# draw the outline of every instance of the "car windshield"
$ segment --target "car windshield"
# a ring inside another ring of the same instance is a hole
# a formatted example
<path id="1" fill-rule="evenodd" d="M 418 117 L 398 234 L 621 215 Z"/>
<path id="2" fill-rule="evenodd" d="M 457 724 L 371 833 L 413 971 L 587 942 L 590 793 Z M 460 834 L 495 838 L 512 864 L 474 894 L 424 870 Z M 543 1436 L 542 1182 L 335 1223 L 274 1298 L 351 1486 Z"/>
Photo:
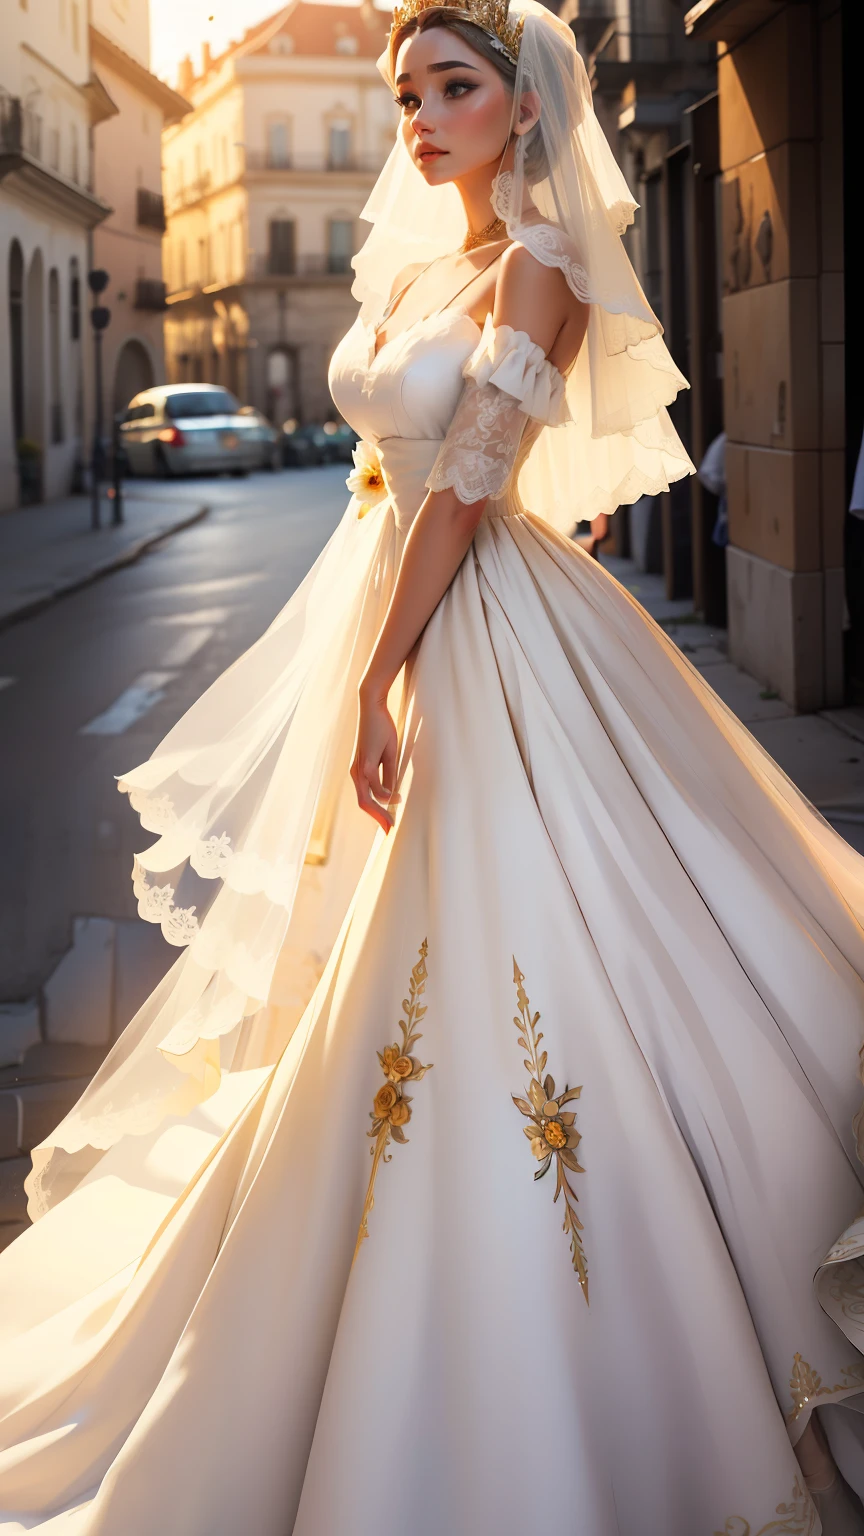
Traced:
<path id="1" fill-rule="evenodd" d="M 169 395 L 165 403 L 166 414 L 173 419 L 233 414 L 237 412 L 239 403 L 233 395 L 226 390 L 210 390 L 208 391 L 191 391 Z"/>

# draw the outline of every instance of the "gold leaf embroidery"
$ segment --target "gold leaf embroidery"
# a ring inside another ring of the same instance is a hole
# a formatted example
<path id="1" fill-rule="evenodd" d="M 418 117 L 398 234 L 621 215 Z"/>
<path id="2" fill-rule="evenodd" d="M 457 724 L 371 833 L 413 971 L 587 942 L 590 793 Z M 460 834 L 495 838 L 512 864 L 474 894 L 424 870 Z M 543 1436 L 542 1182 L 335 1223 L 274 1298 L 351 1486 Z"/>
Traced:
<path id="1" fill-rule="evenodd" d="M 821 1376 L 796 1351 L 790 1382 L 790 1392 L 794 1406 L 787 1416 L 787 1422 L 794 1422 L 814 1398 L 833 1395 L 858 1385 L 864 1385 L 864 1364 L 854 1364 L 843 1369 L 843 1374 L 846 1380 L 831 1387 L 823 1384 Z"/>
<path id="2" fill-rule="evenodd" d="M 524 978 L 514 957 L 513 962 L 519 1012 L 513 1021 L 518 1031 L 519 1043 L 526 1052 L 525 1066 L 530 1075 L 527 1100 L 512 1094 L 513 1102 L 528 1122 L 523 1130 L 530 1143 L 531 1152 L 540 1165 L 534 1176 L 536 1182 L 548 1172 L 554 1158 L 557 1178 L 554 1202 L 563 1194 L 564 1200 L 563 1230 L 570 1236 L 571 1259 L 587 1304 L 589 1299 L 587 1262 L 580 1235 L 584 1228 L 576 1212 L 577 1198 L 567 1174 L 584 1172 L 575 1154 L 582 1137 L 575 1127 L 576 1114 L 564 1107 L 580 1097 L 582 1089 L 565 1087 L 560 1094 L 556 1093 L 554 1079 L 546 1073 L 547 1051 L 539 1051 L 543 1034 L 535 1030 L 540 1017 L 539 1012 L 532 1015 L 529 1001 L 524 988 Z"/>
<path id="3" fill-rule="evenodd" d="M 378 1169 L 382 1161 L 388 1163 L 393 1155 L 386 1152 L 390 1142 L 407 1143 L 404 1127 L 410 1122 L 412 1098 L 405 1091 L 406 1084 L 420 1081 L 433 1064 L 422 1065 L 409 1053 L 421 1036 L 415 1028 L 427 1011 L 420 999 L 424 993 L 427 976 L 426 959 L 429 943 L 424 939 L 419 951 L 419 960 L 413 967 L 409 984 L 409 996 L 401 1003 L 406 1019 L 398 1021 L 403 1041 L 388 1045 L 377 1055 L 386 1081 L 376 1094 L 371 1115 L 372 1129 L 366 1134 L 375 1141 L 371 1151 L 373 1162 L 354 1253 L 354 1260 L 368 1233 L 368 1218 L 374 1204 L 374 1190 Z"/>
<path id="4" fill-rule="evenodd" d="M 754 1532 L 750 1522 L 740 1516 L 729 1517 L 722 1531 L 715 1532 L 713 1536 L 812 1536 L 816 1528 L 816 1510 L 800 1478 L 796 1476 L 791 1503 L 777 1505 L 775 1512 L 779 1519 L 772 1520 Z"/>

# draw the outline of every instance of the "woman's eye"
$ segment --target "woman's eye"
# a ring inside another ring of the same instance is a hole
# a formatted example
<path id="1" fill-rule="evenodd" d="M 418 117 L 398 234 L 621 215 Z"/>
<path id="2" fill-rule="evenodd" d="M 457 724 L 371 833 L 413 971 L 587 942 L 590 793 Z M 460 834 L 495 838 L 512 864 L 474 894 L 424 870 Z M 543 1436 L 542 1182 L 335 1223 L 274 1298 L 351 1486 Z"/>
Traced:
<path id="1" fill-rule="evenodd" d="M 477 88 L 473 82 L 454 80 L 448 81 L 444 92 L 445 96 L 460 97 L 464 94 L 472 91 Z"/>
<path id="2" fill-rule="evenodd" d="M 416 110 L 421 104 L 419 98 L 415 95 L 406 93 L 395 98 L 398 106 L 403 110 Z"/>

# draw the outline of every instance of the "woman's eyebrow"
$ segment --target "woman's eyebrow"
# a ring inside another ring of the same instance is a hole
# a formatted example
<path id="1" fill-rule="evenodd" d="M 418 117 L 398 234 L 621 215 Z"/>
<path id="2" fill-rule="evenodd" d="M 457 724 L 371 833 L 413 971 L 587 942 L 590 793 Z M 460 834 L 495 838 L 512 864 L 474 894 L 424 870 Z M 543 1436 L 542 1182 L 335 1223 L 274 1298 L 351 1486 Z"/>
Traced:
<path id="1" fill-rule="evenodd" d="M 427 67 L 427 74 L 437 73 L 456 68 L 468 69 L 476 72 L 480 72 L 478 68 L 463 61 L 454 60 L 432 64 Z M 396 84 L 400 85 L 410 81 L 411 77 L 409 72 L 404 72 L 396 77 Z"/>
<path id="2" fill-rule="evenodd" d="M 470 69 L 476 72 L 480 72 L 478 68 L 463 61 L 454 60 L 431 64 L 427 68 L 427 73 L 437 73 L 456 68 Z"/>

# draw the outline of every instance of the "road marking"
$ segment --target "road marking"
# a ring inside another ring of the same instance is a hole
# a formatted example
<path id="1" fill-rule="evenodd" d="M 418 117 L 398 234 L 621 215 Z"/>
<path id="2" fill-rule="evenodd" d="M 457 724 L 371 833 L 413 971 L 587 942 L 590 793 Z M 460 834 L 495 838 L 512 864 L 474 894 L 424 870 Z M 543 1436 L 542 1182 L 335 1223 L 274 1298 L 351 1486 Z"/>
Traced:
<path id="1" fill-rule="evenodd" d="M 106 710 L 80 729 L 78 734 L 104 736 L 122 735 L 129 727 L 140 719 L 158 702 L 163 698 L 166 686 L 176 676 L 172 671 L 142 673 Z"/>
<path id="2" fill-rule="evenodd" d="M 225 622 L 231 616 L 232 610 L 228 608 L 212 608 L 195 611 L 172 614 L 151 616 L 149 623 L 162 626 L 181 627 L 197 625 L 211 625 L 215 626 Z"/>
<path id="3" fill-rule="evenodd" d="M 194 595 L 229 591 L 259 583 L 267 579 L 266 573 L 250 573 L 230 578 L 220 578 L 163 587 L 162 592 L 169 597 Z"/>
<path id="4" fill-rule="evenodd" d="M 0 676 L 0 692 L 14 685 L 17 681 L 17 678 L 5 676 Z"/>
<path id="5" fill-rule="evenodd" d="M 179 635 L 161 660 L 161 665 L 165 668 L 179 668 L 187 665 L 212 636 L 214 632 L 213 625 L 189 630 Z"/>

